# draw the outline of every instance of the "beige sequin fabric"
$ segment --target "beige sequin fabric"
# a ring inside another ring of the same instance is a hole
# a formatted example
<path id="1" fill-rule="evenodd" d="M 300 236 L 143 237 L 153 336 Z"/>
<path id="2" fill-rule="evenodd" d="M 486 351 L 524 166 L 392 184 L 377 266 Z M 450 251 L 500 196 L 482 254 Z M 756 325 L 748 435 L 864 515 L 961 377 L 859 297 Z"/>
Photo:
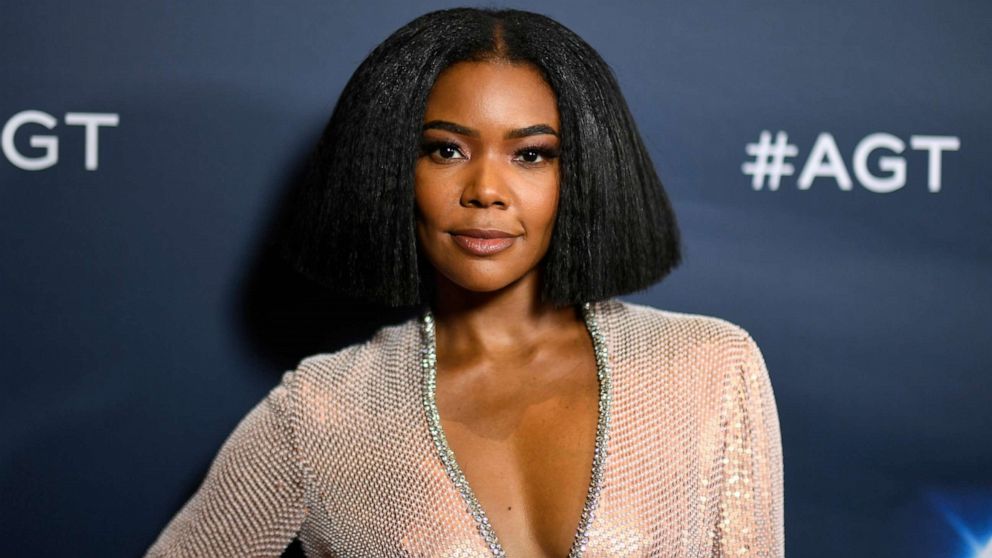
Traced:
<path id="1" fill-rule="evenodd" d="M 243 418 L 223 445 L 196 493 L 175 515 L 146 554 L 150 557 L 278 556 L 296 536 L 308 556 L 345 557 L 389 556 L 490 557 L 495 554 L 439 452 L 424 396 L 424 330 L 422 318 L 381 329 L 369 342 L 305 359 Z M 720 318 L 673 312 L 611 299 L 589 305 L 606 353 L 609 377 L 609 422 L 594 515 L 584 528 L 582 557 L 784 557 L 783 468 L 778 417 L 769 376 L 759 347 L 743 328 Z"/>

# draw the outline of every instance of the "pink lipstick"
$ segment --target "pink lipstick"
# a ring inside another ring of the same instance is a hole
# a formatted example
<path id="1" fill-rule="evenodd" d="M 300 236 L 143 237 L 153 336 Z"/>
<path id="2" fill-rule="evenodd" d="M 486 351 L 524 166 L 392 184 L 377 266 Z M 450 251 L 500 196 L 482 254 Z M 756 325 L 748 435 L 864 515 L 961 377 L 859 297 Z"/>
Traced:
<path id="1" fill-rule="evenodd" d="M 506 250 L 513 244 L 517 235 L 503 231 L 491 229 L 464 229 L 451 232 L 453 238 L 456 243 L 471 254 L 479 256 L 489 256 Z"/>

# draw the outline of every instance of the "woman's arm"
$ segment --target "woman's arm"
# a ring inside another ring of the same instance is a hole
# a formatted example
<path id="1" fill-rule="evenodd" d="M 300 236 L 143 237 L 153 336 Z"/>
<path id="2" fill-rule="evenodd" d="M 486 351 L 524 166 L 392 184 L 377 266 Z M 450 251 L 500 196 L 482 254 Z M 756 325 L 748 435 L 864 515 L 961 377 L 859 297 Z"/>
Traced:
<path id="1" fill-rule="evenodd" d="M 281 384 L 277 386 L 245 416 L 221 447 L 200 487 L 194 495 L 171 520 L 147 553 L 145 557 L 278 557 L 293 539 L 305 519 L 303 470 L 289 421 L 289 390 L 294 372 L 284 373 Z"/>
<path id="2" fill-rule="evenodd" d="M 718 519 L 715 531 L 714 555 L 721 557 L 745 557 L 784 558 L 784 502 L 782 453 L 779 420 L 770 380 L 762 354 L 753 339 L 746 335 L 744 360 L 734 369 L 734 377 L 729 380 L 730 391 L 725 403 L 729 406 L 726 414 Z"/>

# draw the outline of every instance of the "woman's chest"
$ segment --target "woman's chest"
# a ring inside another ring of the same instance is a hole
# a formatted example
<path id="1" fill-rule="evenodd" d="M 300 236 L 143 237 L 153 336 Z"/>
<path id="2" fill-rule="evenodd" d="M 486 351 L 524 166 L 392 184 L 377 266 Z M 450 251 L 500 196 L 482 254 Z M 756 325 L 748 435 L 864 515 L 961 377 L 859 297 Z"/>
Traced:
<path id="1" fill-rule="evenodd" d="M 490 524 L 500 544 L 509 556 L 566 556 L 573 544 L 590 488 L 599 418 L 599 387 L 594 369 L 582 371 L 582 381 L 573 381 L 566 385 L 526 385 L 487 397 L 474 398 L 452 393 L 439 393 L 437 401 L 446 441 L 481 511 Z"/>
<path id="2" fill-rule="evenodd" d="M 313 472 L 307 496 L 310 515 L 300 537 L 312 556 L 404 555 L 409 556 L 492 556 L 500 546 L 510 556 L 567 555 L 589 492 L 598 416 L 596 384 L 563 398 L 518 394 L 516 405 L 494 405 L 484 400 L 447 400 L 439 390 L 434 410 L 420 392 L 380 399 L 335 428 L 311 436 L 303 454 Z M 664 394 L 686 392 L 667 389 L 643 390 L 621 374 L 613 389 L 609 411 L 610 425 L 604 448 L 600 502 L 588 522 L 586 556 L 703 555 L 712 518 L 712 496 L 707 484 L 712 479 L 719 448 L 714 437 L 720 417 L 699 412 L 698 400 Z"/>

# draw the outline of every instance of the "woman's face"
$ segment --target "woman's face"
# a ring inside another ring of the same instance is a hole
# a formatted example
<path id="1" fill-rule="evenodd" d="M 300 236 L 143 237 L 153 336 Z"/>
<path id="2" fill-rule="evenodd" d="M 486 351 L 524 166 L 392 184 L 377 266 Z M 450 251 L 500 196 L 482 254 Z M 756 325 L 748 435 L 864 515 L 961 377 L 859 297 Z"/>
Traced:
<path id="1" fill-rule="evenodd" d="M 507 286 L 536 271 L 550 244 L 559 198 L 559 118 L 556 97 L 537 69 L 532 66 L 499 62 L 460 62 L 449 67 L 439 75 L 427 101 L 421 147 L 415 169 L 415 190 L 418 244 L 439 274 L 468 291 L 491 292 Z"/>

